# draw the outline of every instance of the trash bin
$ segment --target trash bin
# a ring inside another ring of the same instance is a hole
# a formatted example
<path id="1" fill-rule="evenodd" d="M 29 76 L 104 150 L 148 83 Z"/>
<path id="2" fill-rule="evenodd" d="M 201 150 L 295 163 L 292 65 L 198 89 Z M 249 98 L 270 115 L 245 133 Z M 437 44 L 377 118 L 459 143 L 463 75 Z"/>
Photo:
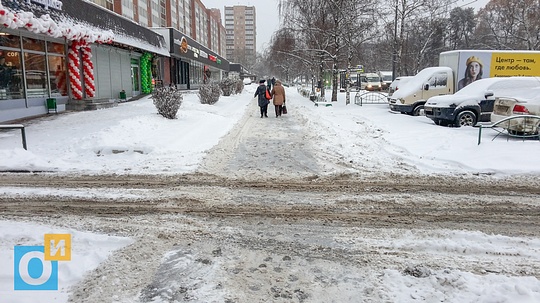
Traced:
<path id="1" fill-rule="evenodd" d="M 126 93 L 123 89 L 119 94 L 119 98 L 122 100 L 126 100 Z"/>
<path id="2" fill-rule="evenodd" d="M 52 112 L 50 111 L 53 110 L 54 110 L 55 113 L 57 113 L 57 102 L 56 98 L 50 98 L 46 99 L 46 104 L 48 113 Z"/>

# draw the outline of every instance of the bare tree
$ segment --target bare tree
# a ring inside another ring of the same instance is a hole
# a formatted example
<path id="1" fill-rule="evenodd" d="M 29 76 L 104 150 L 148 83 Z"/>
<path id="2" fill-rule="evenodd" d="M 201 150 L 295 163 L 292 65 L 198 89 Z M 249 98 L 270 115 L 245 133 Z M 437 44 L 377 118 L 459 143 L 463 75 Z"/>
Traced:
<path id="1" fill-rule="evenodd" d="M 503 49 L 517 49 L 538 50 L 540 46 L 540 18 L 538 17 L 540 13 L 540 2 L 536 0 L 506 1 L 499 0 L 492 0 L 478 14 L 482 27 L 478 29 L 483 31 L 484 37 L 481 41 L 488 47 Z"/>
<path id="2" fill-rule="evenodd" d="M 473 36 L 476 25 L 475 17 L 473 8 L 466 8 L 456 7 L 450 12 L 449 23 L 449 29 L 448 42 L 451 49 L 460 49 L 464 48 L 467 49 L 471 47 L 471 37 Z"/>
<path id="3" fill-rule="evenodd" d="M 457 0 L 386 0 L 386 4 L 389 8 L 391 12 L 384 15 L 388 21 L 388 16 L 393 16 L 393 28 L 392 32 L 393 36 L 393 43 L 392 47 L 393 53 L 393 72 L 394 78 L 398 75 L 402 75 L 403 63 L 405 57 L 416 61 L 423 56 L 427 46 L 431 44 L 434 39 L 439 40 L 442 33 L 436 33 L 440 28 L 440 19 L 446 17 L 448 14 L 450 7 L 454 6 Z M 422 53 L 405 53 L 408 39 L 417 40 L 420 39 L 425 40 L 420 43 L 416 41 L 416 45 L 421 45 L 416 50 Z M 412 35 L 412 32 L 423 33 L 422 37 Z"/>
<path id="4" fill-rule="evenodd" d="M 280 8 L 284 8 L 284 13 L 288 22 L 282 29 L 286 28 L 292 30 L 297 41 L 294 48 L 286 51 L 293 57 L 308 59 L 314 61 L 306 66 L 316 67 L 313 71 L 317 76 L 318 82 L 321 86 L 321 96 L 324 97 L 325 71 L 330 69 L 332 82 L 332 101 L 337 101 L 339 70 L 347 68 L 351 65 L 353 51 L 358 40 L 362 39 L 367 33 L 367 27 L 363 17 L 373 10 L 366 10 L 365 7 L 372 7 L 369 2 L 364 2 L 361 11 L 360 4 L 357 0 L 289 0 L 280 2 Z M 372 13 L 369 24 L 373 23 Z"/>
<path id="5" fill-rule="evenodd" d="M 539 0 L 522 0 L 518 1 L 492 0 L 475 15 L 473 9 L 458 6 L 460 0 L 369 0 L 361 2 L 353 0 L 279 0 L 281 26 L 280 33 L 275 35 L 271 49 L 267 56 L 272 71 L 287 77 L 300 74 L 319 81 L 311 81 L 324 85 L 324 74 L 330 70 L 332 75 L 332 101 L 337 100 L 338 78 L 339 71 L 348 75 L 348 67 L 361 64 L 372 70 L 378 70 L 392 66 L 394 77 L 398 75 L 411 75 L 428 66 L 437 65 L 440 52 L 451 49 L 469 48 L 490 49 L 538 49 L 540 45 L 540 4 Z M 324 88 L 320 94 L 324 96 Z"/>

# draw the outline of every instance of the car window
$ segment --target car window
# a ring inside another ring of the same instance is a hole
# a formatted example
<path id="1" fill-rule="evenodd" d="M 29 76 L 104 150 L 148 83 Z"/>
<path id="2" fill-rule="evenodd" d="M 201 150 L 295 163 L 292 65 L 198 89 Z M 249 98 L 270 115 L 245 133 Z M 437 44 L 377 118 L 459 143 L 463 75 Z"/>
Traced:
<path id="1" fill-rule="evenodd" d="M 448 76 L 448 74 L 446 73 L 436 73 L 430 78 L 428 82 L 430 86 L 430 87 L 434 87 L 439 88 L 447 86 Z"/>

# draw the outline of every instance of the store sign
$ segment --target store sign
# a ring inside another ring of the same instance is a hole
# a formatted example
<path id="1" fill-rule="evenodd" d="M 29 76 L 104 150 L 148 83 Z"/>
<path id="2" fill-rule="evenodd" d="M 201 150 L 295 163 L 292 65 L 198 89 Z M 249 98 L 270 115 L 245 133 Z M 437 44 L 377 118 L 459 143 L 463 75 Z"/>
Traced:
<path id="1" fill-rule="evenodd" d="M 180 43 L 180 48 L 181 52 L 186 53 L 187 53 L 188 49 L 188 43 L 186 38 L 184 37 L 182 37 Z"/>
<path id="2" fill-rule="evenodd" d="M 221 64 L 221 60 L 218 58 L 217 60 L 216 58 L 216 63 L 219 64 Z"/>
<path id="3" fill-rule="evenodd" d="M 211 55 L 208 56 L 208 57 L 210 61 L 216 62 L 217 60 L 217 58 L 215 56 Z"/>
<path id="4" fill-rule="evenodd" d="M 60 10 L 62 10 L 63 3 L 59 0 L 26 0 L 26 1 L 29 5 L 31 2 L 40 4 L 45 6 L 45 9 L 49 9 L 49 7 L 53 9 Z"/>
<path id="5" fill-rule="evenodd" d="M 174 39 L 174 43 L 178 44 L 179 46 L 180 51 L 183 53 L 187 53 L 188 49 L 192 49 L 191 48 L 188 44 L 188 43 L 187 39 L 183 36 L 180 40 L 178 39 Z"/>
<path id="6" fill-rule="evenodd" d="M 199 49 L 194 47 L 190 47 L 190 48 L 193 52 L 194 53 L 194 57 L 197 58 L 199 57 L 200 50 Z"/>
<path id="7" fill-rule="evenodd" d="M 202 58 L 208 58 L 208 55 L 205 51 L 201 50 L 200 49 L 200 53 L 199 53 Z"/>

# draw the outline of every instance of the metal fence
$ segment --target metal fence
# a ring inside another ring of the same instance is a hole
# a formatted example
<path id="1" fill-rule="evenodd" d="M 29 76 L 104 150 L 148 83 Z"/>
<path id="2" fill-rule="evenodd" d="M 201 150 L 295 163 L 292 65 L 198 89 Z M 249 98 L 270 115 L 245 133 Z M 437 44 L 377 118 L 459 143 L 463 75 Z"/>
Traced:
<path id="1" fill-rule="evenodd" d="M 387 95 L 383 93 L 379 92 L 372 92 L 360 91 L 356 93 L 355 98 L 355 104 L 362 106 L 364 104 L 388 104 L 388 102 Z"/>
<path id="2" fill-rule="evenodd" d="M 507 137 L 507 141 L 510 137 L 519 138 L 523 140 L 537 138 L 540 142 L 540 116 L 532 115 L 513 115 L 488 125 L 479 124 L 478 143 L 476 144 L 480 145 L 482 136 L 482 129 L 493 129 L 498 133 L 492 139 L 492 141 L 500 135 L 504 133 Z"/>

